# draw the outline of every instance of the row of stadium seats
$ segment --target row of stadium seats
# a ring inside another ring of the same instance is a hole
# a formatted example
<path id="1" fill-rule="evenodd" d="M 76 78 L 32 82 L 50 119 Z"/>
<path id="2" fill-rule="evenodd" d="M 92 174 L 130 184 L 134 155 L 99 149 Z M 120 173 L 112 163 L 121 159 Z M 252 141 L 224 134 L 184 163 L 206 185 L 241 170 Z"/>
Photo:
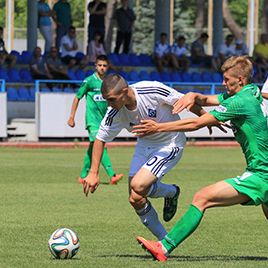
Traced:
<path id="1" fill-rule="evenodd" d="M 149 72 L 145 70 L 137 71 L 133 70 L 129 72 L 121 71 L 118 73 L 123 76 L 126 80 L 130 81 L 151 80 L 155 80 L 163 82 L 222 82 L 222 75 L 216 72 L 212 72 L 212 73 L 205 71 L 201 73 L 197 72 L 187 73 L 189 72 L 163 72 L 159 73 L 155 71 Z M 12 68 L 8 70 L 0 68 L 0 79 L 4 79 L 7 82 L 13 82 L 32 83 L 33 79 L 30 72 L 27 68 L 23 68 L 19 70 Z M 93 73 L 93 70 L 89 70 L 85 72 L 80 69 L 74 70 L 69 69 L 68 74 L 70 80 L 82 80 Z"/>
<path id="2" fill-rule="evenodd" d="M 28 89 L 25 87 L 21 87 L 17 89 L 12 87 L 11 87 L 7 89 L 7 100 L 10 101 L 35 101 L 35 89 L 33 88 Z"/>

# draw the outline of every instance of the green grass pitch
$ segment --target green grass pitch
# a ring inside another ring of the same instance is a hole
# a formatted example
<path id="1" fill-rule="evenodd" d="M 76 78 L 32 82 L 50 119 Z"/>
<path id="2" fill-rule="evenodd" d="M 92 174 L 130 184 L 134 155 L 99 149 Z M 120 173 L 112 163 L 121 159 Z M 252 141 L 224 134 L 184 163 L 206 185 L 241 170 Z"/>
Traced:
<path id="1" fill-rule="evenodd" d="M 0 203 L 1 209 L 0 232 L 0 267 L 135 267 L 264 267 L 268 267 L 267 226 L 267 221 L 264 217 L 260 207 L 246 207 L 238 206 L 208 210 L 200 226 L 194 234 L 177 248 L 167 262 L 163 264 L 154 262 L 149 254 L 143 251 L 136 242 L 135 237 L 141 235 L 149 239 L 154 239 L 142 224 L 128 203 L 127 176 L 128 168 L 134 148 L 120 148 L 109 148 L 110 155 L 116 171 L 126 174 L 123 180 L 116 186 L 108 184 L 108 179 L 102 170 L 100 174 L 103 180 L 97 191 L 86 198 L 83 193 L 81 185 L 77 183 L 75 178 L 79 174 L 85 149 L 34 149 L 0 148 Z M 165 177 L 163 181 L 180 185 L 182 192 L 176 217 L 170 222 L 164 224 L 168 231 L 185 211 L 191 201 L 193 195 L 199 188 L 225 178 L 236 176 L 242 173 L 245 165 L 243 156 L 239 148 L 201 148 L 187 147 L 180 163 Z M 67 227 L 76 231 L 80 239 L 80 250 L 73 260 L 55 260 L 47 249 L 47 242 L 50 234 L 59 227 Z M 152 201 L 162 219 L 163 200 L 159 199 Z"/>

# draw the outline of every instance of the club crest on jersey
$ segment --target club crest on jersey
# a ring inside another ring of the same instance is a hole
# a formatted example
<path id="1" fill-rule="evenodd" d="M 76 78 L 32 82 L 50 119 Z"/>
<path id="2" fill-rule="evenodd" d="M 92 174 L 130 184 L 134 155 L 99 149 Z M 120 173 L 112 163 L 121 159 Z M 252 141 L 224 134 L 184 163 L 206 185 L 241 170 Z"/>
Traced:
<path id="1" fill-rule="evenodd" d="M 218 112 L 226 112 L 227 110 L 227 108 L 221 105 L 217 106 L 215 110 Z"/>
<path id="2" fill-rule="evenodd" d="M 157 114 L 156 110 L 150 109 L 148 109 L 148 116 L 154 118 L 156 118 Z"/>

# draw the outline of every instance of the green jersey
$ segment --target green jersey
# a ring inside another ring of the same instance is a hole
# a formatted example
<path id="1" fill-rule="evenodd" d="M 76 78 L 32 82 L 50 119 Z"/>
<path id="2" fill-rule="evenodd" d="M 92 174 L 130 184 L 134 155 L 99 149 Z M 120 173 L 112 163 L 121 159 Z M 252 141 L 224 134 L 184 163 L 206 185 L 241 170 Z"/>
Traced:
<path id="1" fill-rule="evenodd" d="M 90 76 L 87 77 L 83 82 L 76 95 L 79 100 L 86 96 L 86 128 L 91 127 L 95 127 L 99 128 L 99 126 L 107 110 L 107 102 L 102 96 L 100 89 L 101 89 L 102 81 L 98 76 L 96 72 Z"/>
<path id="2" fill-rule="evenodd" d="M 268 135 L 267 116 L 265 113 L 265 109 L 262 103 L 263 100 L 259 88 L 253 84 L 248 84 L 242 88 L 239 92 L 232 96 L 225 93 L 218 95 L 218 99 L 220 104 L 216 109 L 210 112 L 214 117 L 223 122 L 230 120 L 233 130 L 236 139 L 241 146 L 247 162 L 247 171 L 254 172 L 267 177 L 268 173 Z"/>

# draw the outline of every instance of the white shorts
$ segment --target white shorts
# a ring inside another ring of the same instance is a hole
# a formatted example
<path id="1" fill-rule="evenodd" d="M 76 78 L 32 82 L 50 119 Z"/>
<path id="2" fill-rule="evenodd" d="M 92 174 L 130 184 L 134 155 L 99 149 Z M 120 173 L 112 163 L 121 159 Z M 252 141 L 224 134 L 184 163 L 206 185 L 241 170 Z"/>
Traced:
<path id="1" fill-rule="evenodd" d="M 165 146 L 160 147 L 148 146 L 137 146 L 133 156 L 132 161 L 130 166 L 129 177 L 133 177 L 141 168 L 145 168 L 152 172 L 157 178 L 161 178 L 163 176 L 171 169 L 177 164 L 181 157 L 183 152 L 183 147 Z"/>

